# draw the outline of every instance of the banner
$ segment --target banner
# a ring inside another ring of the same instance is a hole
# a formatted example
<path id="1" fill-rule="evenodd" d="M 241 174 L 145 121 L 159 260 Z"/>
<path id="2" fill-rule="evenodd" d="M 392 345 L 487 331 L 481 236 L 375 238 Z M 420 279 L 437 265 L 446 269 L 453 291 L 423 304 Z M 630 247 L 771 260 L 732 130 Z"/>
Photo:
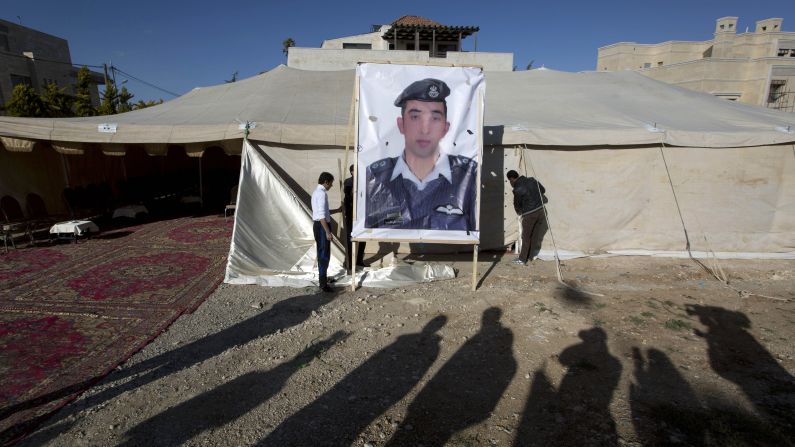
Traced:
<path id="1" fill-rule="evenodd" d="M 358 90 L 358 115 L 356 173 L 357 201 L 352 234 L 353 238 L 402 241 L 467 242 L 476 243 L 479 239 L 479 170 L 481 165 L 483 116 L 485 81 L 482 69 L 471 67 L 444 67 L 415 65 L 369 64 L 357 66 Z"/>

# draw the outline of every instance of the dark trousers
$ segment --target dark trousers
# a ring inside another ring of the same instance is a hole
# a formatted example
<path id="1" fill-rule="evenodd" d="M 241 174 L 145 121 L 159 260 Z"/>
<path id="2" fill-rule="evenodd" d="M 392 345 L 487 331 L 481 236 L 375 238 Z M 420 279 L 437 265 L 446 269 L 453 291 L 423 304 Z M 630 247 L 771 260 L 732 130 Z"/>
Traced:
<path id="1" fill-rule="evenodd" d="M 347 233 L 347 237 L 346 241 L 347 245 L 347 255 L 346 264 L 348 269 L 351 269 L 352 257 L 352 243 L 351 239 L 352 221 L 346 217 L 345 226 Z M 357 261 L 357 265 L 362 266 L 364 265 L 364 254 L 366 243 L 362 242 L 359 242 L 356 257 Z"/>
<path id="2" fill-rule="evenodd" d="M 327 271 L 330 259 L 330 250 L 331 246 L 329 241 L 326 236 L 326 232 L 320 221 L 314 221 L 313 231 L 317 249 L 317 258 L 319 273 L 320 288 L 327 286 Z"/>
<path id="3" fill-rule="evenodd" d="M 521 248 L 519 258 L 525 262 L 529 261 L 530 254 L 533 253 L 532 248 L 537 252 L 539 247 L 532 247 L 533 243 L 540 244 L 543 234 L 541 234 L 544 223 L 544 210 L 541 208 L 537 210 L 521 216 L 521 224 L 522 228 L 521 241 Z"/>

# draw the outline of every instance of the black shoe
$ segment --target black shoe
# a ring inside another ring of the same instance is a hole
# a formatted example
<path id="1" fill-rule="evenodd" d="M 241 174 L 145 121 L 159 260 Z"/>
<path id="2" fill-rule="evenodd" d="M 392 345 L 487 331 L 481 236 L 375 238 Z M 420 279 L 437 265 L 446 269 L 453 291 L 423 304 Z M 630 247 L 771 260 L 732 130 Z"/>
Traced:
<path id="1" fill-rule="evenodd" d="M 337 281 L 336 280 L 335 278 L 330 278 L 328 279 L 327 280 L 327 284 L 333 284 Z"/>
<path id="2" fill-rule="evenodd" d="M 334 292 L 334 289 L 327 285 L 320 288 L 321 291 L 331 293 L 329 292 Z"/>

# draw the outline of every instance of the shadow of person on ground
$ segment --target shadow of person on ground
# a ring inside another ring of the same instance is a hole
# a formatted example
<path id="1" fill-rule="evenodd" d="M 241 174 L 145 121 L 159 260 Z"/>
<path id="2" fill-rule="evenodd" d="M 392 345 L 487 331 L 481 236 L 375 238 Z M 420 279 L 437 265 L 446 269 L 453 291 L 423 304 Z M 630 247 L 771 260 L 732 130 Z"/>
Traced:
<path id="1" fill-rule="evenodd" d="M 630 407 L 636 434 L 643 445 L 774 445 L 778 446 L 793 445 L 779 433 L 779 429 L 741 408 L 735 403 L 727 402 L 720 396 L 699 396 L 664 353 L 656 349 L 649 349 L 645 360 L 639 348 L 633 348 L 635 382 L 630 385 Z"/>
<path id="2" fill-rule="evenodd" d="M 408 408 L 407 416 L 387 446 L 407 446 L 411 445 L 438 446 L 445 445 L 456 433 L 488 418 L 516 373 L 517 363 L 513 356 L 513 333 L 500 323 L 502 311 L 495 306 L 484 311 L 480 331 L 465 343 L 441 368 L 420 392 Z"/>
<path id="3" fill-rule="evenodd" d="M 758 410 L 775 418 L 786 427 L 788 432 L 794 435 L 793 414 L 795 414 L 795 378 L 784 368 L 780 365 L 767 349 L 758 342 L 748 330 L 751 325 L 749 318 L 743 313 L 712 306 L 687 305 L 687 314 L 698 316 L 701 323 L 707 327 L 707 332 L 695 330 L 696 335 L 705 339 L 708 349 L 710 365 L 717 374 L 739 386 L 742 391 Z"/>
<path id="4" fill-rule="evenodd" d="M 439 355 L 441 338 L 437 333 L 447 323 L 447 316 L 440 315 L 429 321 L 420 332 L 400 336 L 395 342 L 376 353 L 321 396 L 289 417 L 269 434 L 259 445 L 283 447 L 287 446 L 352 445 L 358 435 L 377 417 L 405 396 L 425 374 Z"/>
<path id="5" fill-rule="evenodd" d="M 514 445 L 519 446 L 577 445 L 617 445 L 617 431 L 609 406 L 621 376 L 622 366 L 620 361 L 610 354 L 606 343 L 607 337 L 603 329 L 596 327 L 578 332 L 583 342 L 567 348 L 559 355 L 559 362 L 568 369 L 556 391 L 542 367 L 536 371 Z"/>
<path id="6" fill-rule="evenodd" d="M 182 445 L 201 433 L 222 426 L 239 418 L 277 394 L 291 376 L 334 345 L 343 341 L 349 334 L 339 330 L 328 338 L 306 348 L 290 360 L 268 371 L 258 371 L 250 372 L 169 409 L 137 425 L 126 433 L 126 440 L 120 446 L 141 446 L 145 445 L 174 446 Z"/>
<path id="7" fill-rule="evenodd" d="M 301 323 L 307 319 L 312 312 L 331 302 L 340 291 L 332 293 L 320 293 L 293 297 L 277 302 L 268 310 L 216 333 L 197 340 L 173 350 L 163 353 L 120 370 L 113 371 L 107 378 L 112 381 L 119 381 L 129 378 L 126 382 L 111 387 L 74 404 L 59 415 L 59 419 L 65 419 L 70 415 L 93 407 L 124 393 L 217 356 L 228 349 Z M 3 409 L 0 420 L 16 412 L 62 398 L 93 385 L 102 377 L 95 377 L 79 384 L 74 384 L 43 396 Z M 32 429 L 29 422 L 23 422 L 0 433 L 0 440 L 4 433 L 12 431 L 16 432 L 23 428 Z M 47 430 L 50 434 L 58 434 L 52 430 Z"/>

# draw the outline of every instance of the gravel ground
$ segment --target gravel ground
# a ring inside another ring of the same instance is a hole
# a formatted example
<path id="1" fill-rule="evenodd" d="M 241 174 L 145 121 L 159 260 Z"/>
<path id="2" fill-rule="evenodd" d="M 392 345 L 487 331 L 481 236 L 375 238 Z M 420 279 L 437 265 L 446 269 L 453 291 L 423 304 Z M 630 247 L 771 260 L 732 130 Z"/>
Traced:
<path id="1" fill-rule="evenodd" d="M 536 261 L 525 267 L 508 263 L 512 257 L 483 253 L 480 258 L 481 286 L 472 293 L 469 257 L 443 261 L 460 270 L 457 279 L 394 289 L 363 289 L 318 295 L 315 290 L 222 285 L 195 313 L 181 317 L 163 334 L 76 401 L 67 406 L 20 444 L 26 446 L 194 445 L 231 446 L 259 444 L 277 446 L 496 445 L 793 445 L 795 346 L 795 261 L 720 261 L 732 288 L 722 285 L 691 260 L 642 257 L 593 258 L 564 261 L 563 277 L 578 289 L 563 288 L 556 280 L 555 263 Z"/>

